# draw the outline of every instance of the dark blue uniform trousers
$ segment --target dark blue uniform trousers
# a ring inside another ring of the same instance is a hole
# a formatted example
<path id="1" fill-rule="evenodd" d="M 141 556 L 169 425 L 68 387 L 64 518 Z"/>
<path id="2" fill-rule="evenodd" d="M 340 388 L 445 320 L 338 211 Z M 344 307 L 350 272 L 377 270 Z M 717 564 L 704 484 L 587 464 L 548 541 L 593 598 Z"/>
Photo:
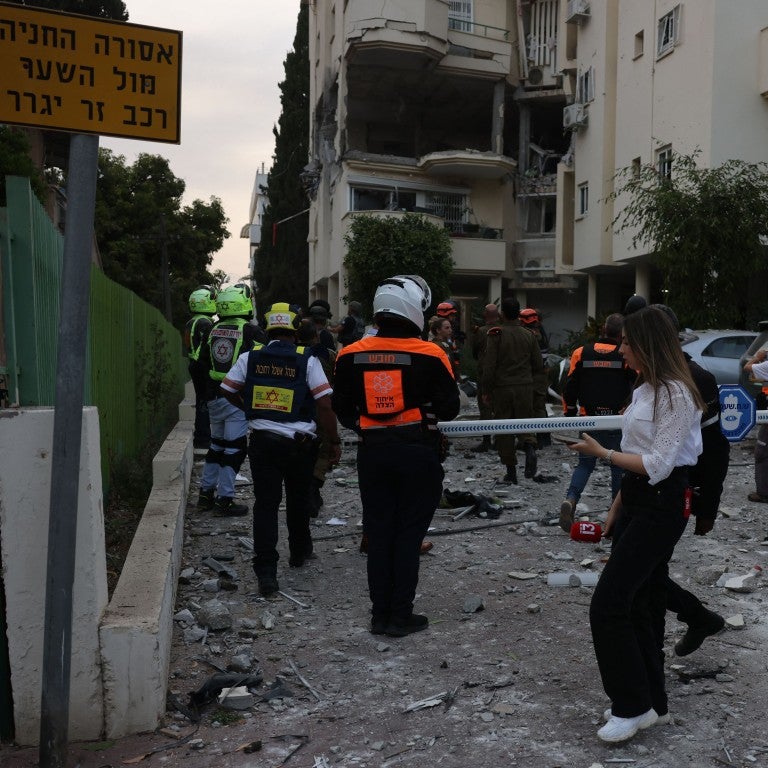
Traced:
<path id="1" fill-rule="evenodd" d="M 254 487 L 253 528 L 254 549 L 253 566 L 257 576 L 275 576 L 279 555 L 277 551 L 278 533 L 278 511 L 282 498 L 283 483 L 285 484 L 286 510 L 289 550 L 292 557 L 303 558 L 312 553 L 312 542 L 309 524 L 309 506 L 311 481 L 318 448 L 317 440 L 301 443 L 268 431 L 255 430 L 250 434 L 249 457 Z"/>
<path id="2" fill-rule="evenodd" d="M 357 459 L 360 493 L 363 506 L 363 526 L 368 538 L 367 570 L 369 591 L 374 619 L 404 621 L 412 615 L 419 570 L 420 547 L 441 497 L 444 473 L 435 449 L 425 444 L 401 442 L 396 444 L 360 445 Z"/>

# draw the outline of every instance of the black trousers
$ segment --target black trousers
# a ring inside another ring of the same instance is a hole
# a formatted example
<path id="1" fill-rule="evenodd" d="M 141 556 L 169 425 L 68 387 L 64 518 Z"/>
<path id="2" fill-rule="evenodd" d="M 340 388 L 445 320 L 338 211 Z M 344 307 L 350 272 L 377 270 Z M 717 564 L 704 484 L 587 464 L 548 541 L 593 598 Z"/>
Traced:
<path id="1" fill-rule="evenodd" d="M 435 449 L 427 445 L 402 442 L 398 444 L 360 445 L 357 459 L 360 491 L 363 508 L 363 526 L 368 538 L 367 574 L 373 617 L 404 622 L 412 613 L 419 572 L 420 547 L 441 497 L 444 473 Z"/>
<path id="2" fill-rule="evenodd" d="M 611 554 L 594 592 L 590 608 L 590 622 L 595 652 L 604 689 L 611 701 L 613 714 L 620 717 L 638 716 L 653 707 L 660 716 L 669 712 L 664 684 L 663 652 L 664 620 L 667 603 L 668 562 L 687 522 L 683 514 L 684 495 L 688 480 L 687 468 L 675 468 L 668 478 L 652 486 L 646 477 L 626 472 L 622 484 L 622 511 L 615 527 Z"/>
<path id="3" fill-rule="evenodd" d="M 292 556 L 304 557 L 312 553 L 312 542 L 309 524 L 309 508 L 311 480 L 317 455 L 317 440 L 301 443 L 268 431 L 254 430 L 251 434 L 248 453 L 254 485 L 253 530 L 254 547 L 253 564 L 257 576 L 275 576 L 279 555 L 277 551 L 278 533 L 278 509 L 282 500 L 283 484 L 285 488 L 289 551 Z"/>

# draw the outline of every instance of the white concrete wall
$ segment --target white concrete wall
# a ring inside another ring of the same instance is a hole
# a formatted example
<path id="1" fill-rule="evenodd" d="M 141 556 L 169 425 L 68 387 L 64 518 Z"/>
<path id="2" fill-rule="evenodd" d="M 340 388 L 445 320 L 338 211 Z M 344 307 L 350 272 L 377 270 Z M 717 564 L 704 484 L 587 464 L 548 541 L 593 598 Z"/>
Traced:
<path id="1" fill-rule="evenodd" d="M 5 591 L 16 741 L 21 744 L 34 744 L 38 742 L 42 672 L 53 421 L 53 408 L 0 410 L 0 534 L 2 549 L 0 553 Z M 74 740 L 99 738 L 103 730 L 102 682 L 98 635 L 98 625 L 107 602 L 107 590 L 98 415 L 95 407 L 83 409 L 82 441 L 77 516 L 76 562 L 73 596 L 72 645 L 69 736 Z"/>
<path id="2" fill-rule="evenodd" d="M 180 421 L 168 437 L 153 461 L 153 487 L 111 601 L 105 614 L 100 631 L 105 703 L 105 735 L 110 739 L 157 728 L 164 712 L 171 650 L 173 612 L 183 545 L 184 514 L 193 461 L 192 435 L 193 421 Z M 192 414 L 188 404 L 181 404 L 180 418 Z"/>

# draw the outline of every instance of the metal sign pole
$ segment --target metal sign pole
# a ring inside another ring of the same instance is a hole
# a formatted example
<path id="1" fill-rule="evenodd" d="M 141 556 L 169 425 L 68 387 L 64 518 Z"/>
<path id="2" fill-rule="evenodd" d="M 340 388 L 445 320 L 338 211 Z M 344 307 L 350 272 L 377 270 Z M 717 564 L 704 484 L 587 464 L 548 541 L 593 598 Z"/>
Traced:
<path id="1" fill-rule="evenodd" d="M 53 437 L 43 656 L 39 763 L 42 768 L 61 768 L 65 767 L 68 739 L 72 616 L 83 399 L 90 286 L 90 266 L 93 237 L 99 138 L 94 135 L 73 134 L 70 141 L 67 222 L 64 245 L 60 309 Z"/>

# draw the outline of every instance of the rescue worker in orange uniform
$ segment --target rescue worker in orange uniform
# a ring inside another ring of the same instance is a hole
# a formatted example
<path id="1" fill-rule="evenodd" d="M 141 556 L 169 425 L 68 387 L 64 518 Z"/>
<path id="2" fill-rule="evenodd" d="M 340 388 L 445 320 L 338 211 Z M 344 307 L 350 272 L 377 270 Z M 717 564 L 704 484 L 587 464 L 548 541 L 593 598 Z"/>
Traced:
<path id="1" fill-rule="evenodd" d="M 436 422 L 453 419 L 460 411 L 459 394 L 447 355 L 436 345 L 420 338 L 424 324 L 424 313 L 431 304 L 431 290 L 421 277 L 399 275 L 383 281 L 377 288 L 373 301 L 374 319 L 379 332 L 343 348 L 337 357 L 332 405 L 341 424 L 361 435 L 357 458 L 360 494 L 363 506 L 363 528 L 368 537 L 367 577 L 372 608 L 371 633 L 400 637 L 428 628 L 428 617 L 413 612 L 419 568 L 420 547 L 442 494 L 441 436 Z"/>

